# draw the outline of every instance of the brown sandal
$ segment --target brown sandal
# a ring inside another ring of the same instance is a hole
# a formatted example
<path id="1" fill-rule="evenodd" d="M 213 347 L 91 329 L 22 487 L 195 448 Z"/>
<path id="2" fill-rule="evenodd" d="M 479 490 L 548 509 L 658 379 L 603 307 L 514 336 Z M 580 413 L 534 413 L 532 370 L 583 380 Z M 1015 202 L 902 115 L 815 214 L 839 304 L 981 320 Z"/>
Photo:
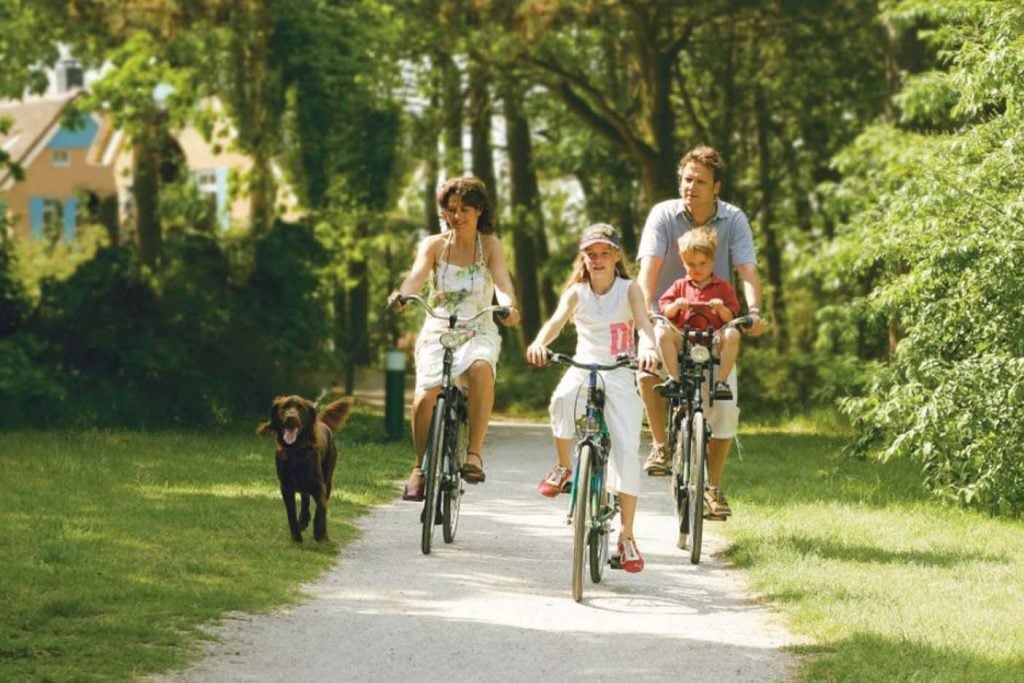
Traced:
<path id="1" fill-rule="evenodd" d="M 467 459 L 474 456 L 480 465 L 473 464 L 469 462 L 465 463 L 460 469 L 460 473 L 463 479 L 468 483 L 472 484 L 483 483 L 486 478 L 485 472 L 482 468 L 483 462 L 481 454 L 473 452 L 467 452 Z"/>

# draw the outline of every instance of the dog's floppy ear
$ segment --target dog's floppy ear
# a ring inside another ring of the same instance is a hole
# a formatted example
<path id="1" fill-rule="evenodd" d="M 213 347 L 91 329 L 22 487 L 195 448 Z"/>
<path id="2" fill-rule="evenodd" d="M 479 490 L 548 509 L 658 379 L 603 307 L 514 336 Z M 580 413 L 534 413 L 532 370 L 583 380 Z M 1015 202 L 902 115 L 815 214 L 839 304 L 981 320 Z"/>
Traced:
<path id="1" fill-rule="evenodd" d="M 259 436 L 265 436 L 275 431 L 275 423 L 278 419 L 278 410 L 280 403 L 287 397 L 281 396 L 277 396 L 273 401 L 270 410 L 270 420 L 262 423 L 257 427 L 256 434 Z"/>
<path id="2" fill-rule="evenodd" d="M 344 425 L 348 418 L 351 409 L 355 402 L 355 397 L 349 396 L 334 401 L 323 408 L 319 413 L 319 419 L 329 427 L 332 431 L 337 429 Z"/>

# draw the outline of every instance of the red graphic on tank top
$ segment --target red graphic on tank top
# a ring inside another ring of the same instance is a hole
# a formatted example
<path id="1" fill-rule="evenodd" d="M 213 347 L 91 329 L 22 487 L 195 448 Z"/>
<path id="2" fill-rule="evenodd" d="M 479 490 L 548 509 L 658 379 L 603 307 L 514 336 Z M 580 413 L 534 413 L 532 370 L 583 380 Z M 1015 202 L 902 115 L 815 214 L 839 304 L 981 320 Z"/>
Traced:
<path id="1" fill-rule="evenodd" d="M 610 353 L 614 356 L 623 353 L 632 353 L 634 345 L 634 320 L 626 323 L 612 323 L 609 327 L 611 343 L 610 348 Z"/>

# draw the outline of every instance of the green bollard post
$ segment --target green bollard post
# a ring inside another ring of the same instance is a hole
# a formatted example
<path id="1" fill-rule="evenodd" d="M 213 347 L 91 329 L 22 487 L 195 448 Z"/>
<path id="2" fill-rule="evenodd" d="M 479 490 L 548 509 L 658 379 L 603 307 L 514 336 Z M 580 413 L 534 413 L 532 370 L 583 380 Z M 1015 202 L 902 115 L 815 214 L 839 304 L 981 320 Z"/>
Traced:
<path id="1" fill-rule="evenodd" d="M 387 435 L 390 440 L 397 440 L 403 437 L 406 354 L 400 349 L 391 349 L 386 352 L 385 397 L 385 427 Z"/>

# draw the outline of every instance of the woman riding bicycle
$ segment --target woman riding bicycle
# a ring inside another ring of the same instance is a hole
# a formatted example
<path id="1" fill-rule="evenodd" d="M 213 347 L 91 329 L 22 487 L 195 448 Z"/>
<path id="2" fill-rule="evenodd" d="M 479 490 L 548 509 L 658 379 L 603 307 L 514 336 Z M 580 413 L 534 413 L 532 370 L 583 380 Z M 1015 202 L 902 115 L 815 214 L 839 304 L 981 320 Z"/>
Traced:
<path id="1" fill-rule="evenodd" d="M 579 248 L 580 252 L 555 312 L 544 324 L 527 350 L 527 359 L 532 365 L 543 366 L 548 360 L 548 345 L 557 337 L 570 318 L 574 319 L 578 337 L 575 359 L 582 362 L 611 363 L 618 354 L 634 352 L 634 329 L 639 330 L 642 342 L 638 356 L 641 368 L 653 370 L 658 362 L 653 333 L 639 286 L 627 276 L 618 235 L 612 225 L 594 224 L 584 231 Z M 622 569 L 631 572 L 642 571 L 644 563 L 634 540 L 633 526 L 641 476 L 640 445 L 643 411 L 631 371 L 623 369 L 604 373 L 605 413 L 611 441 L 609 487 L 619 493 L 622 526 L 618 546 Z M 576 399 L 587 378 L 587 371 L 570 367 L 553 393 L 549 409 L 558 461 L 539 486 L 540 493 L 552 497 L 557 496 L 571 479 L 571 452 L 576 420 L 583 405 Z"/>
<path id="2" fill-rule="evenodd" d="M 388 300 L 391 305 L 402 309 L 397 297 L 419 293 L 429 278 L 430 285 L 429 301 L 432 306 L 462 317 L 470 316 L 490 305 L 496 294 L 499 304 L 510 307 L 510 315 L 501 321 L 506 326 L 518 324 L 520 317 L 502 243 L 493 233 L 494 219 L 484 183 L 473 176 L 448 179 L 438 190 L 437 201 L 446 229 L 441 234 L 428 236 L 420 242 L 410 273 Z M 469 483 L 484 482 L 482 448 L 493 406 L 495 373 L 501 342 L 497 328 L 491 316 L 485 316 L 472 324 L 475 335 L 455 352 L 452 375 L 468 387 L 469 444 L 462 476 Z M 412 427 L 416 456 L 415 464 L 404 488 L 403 500 L 422 501 L 424 496 L 424 480 L 421 466 L 426 446 L 431 416 L 440 388 L 444 350 L 439 341 L 440 333 L 446 328 L 444 322 L 428 316 L 421 329 L 415 348 L 416 387 L 413 404 Z"/>

